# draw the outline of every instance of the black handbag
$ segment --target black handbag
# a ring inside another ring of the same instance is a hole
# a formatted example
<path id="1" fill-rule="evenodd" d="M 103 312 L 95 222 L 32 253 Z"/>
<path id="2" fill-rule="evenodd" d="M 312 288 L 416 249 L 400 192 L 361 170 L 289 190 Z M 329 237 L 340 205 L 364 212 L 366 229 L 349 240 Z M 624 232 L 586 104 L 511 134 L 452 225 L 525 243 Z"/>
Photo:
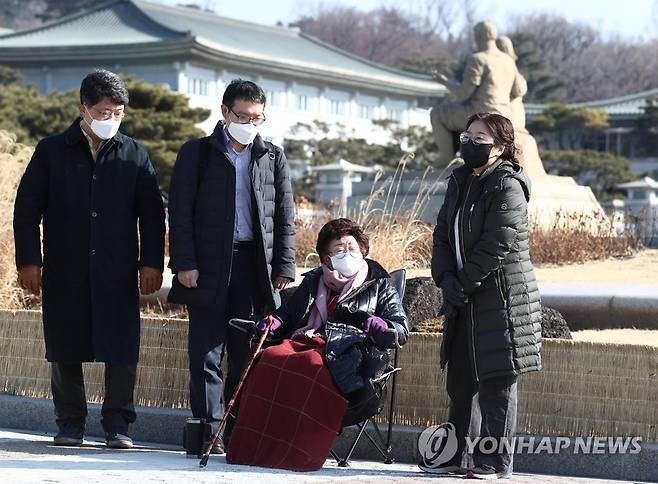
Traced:
<path id="1" fill-rule="evenodd" d="M 325 360 L 328 368 L 338 388 L 348 401 L 348 409 L 343 421 L 343 426 L 349 426 L 365 420 L 382 411 L 386 395 L 385 379 L 381 378 L 384 373 L 391 370 L 388 351 L 377 348 L 362 330 L 353 326 L 344 324 L 327 322 L 325 326 L 327 341 L 325 349 Z"/>

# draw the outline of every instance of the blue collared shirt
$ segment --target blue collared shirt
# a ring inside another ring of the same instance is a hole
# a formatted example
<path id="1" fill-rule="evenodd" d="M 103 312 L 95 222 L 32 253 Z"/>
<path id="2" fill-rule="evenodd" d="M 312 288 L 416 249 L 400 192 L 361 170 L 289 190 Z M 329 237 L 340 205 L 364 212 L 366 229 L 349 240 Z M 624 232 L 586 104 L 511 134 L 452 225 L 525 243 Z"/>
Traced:
<path id="1" fill-rule="evenodd" d="M 233 237 L 234 242 L 243 241 L 253 241 L 252 187 L 250 173 L 250 167 L 252 148 L 252 144 L 247 145 L 243 150 L 239 152 L 235 150 L 225 127 L 222 131 L 226 147 L 226 151 L 236 170 L 236 177 L 235 206 L 236 210 Z"/>

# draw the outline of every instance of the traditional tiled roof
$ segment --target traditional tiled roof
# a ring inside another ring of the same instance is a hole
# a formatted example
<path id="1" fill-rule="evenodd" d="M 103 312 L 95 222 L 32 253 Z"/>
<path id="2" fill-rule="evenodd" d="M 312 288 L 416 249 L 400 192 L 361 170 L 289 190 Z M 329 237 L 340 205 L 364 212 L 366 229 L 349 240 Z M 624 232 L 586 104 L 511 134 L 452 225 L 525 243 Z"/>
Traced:
<path id="1" fill-rule="evenodd" d="M 442 96 L 446 90 L 427 76 L 418 75 L 380 65 L 358 57 L 324 43 L 295 29 L 265 25 L 222 17 L 211 12 L 188 8 L 167 6 L 139 0 L 113 0 L 81 13 L 61 19 L 45 26 L 0 37 L 0 62 L 23 62 L 63 58 L 80 60 L 86 56 L 93 57 L 95 50 L 101 49 L 110 54 L 112 46 L 124 46 L 126 50 L 117 49 L 116 56 L 125 55 L 134 58 L 142 54 L 152 58 L 166 48 L 172 49 L 168 53 L 186 54 L 191 51 L 204 56 L 219 56 L 233 62 L 256 63 L 283 72 L 292 69 L 311 77 L 329 76 L 336 82 L 357 82 L 374 83 L 393 92 L 398 88 L 407 93 L 428 96 Z"/>
<path id="2" fill-rule="evenodd" d="M 569 104 L 570 107 L 586 107 L 600 109 L 606 112 L 609 117 L 619 119 L 627 119 L 636 118 L 644 114 L 644 108 L 648 99 L 653 99 L 658 98 L 658 88 L 627 95 L 607 99 L 592 101 L 573 103 Z M 529 117 L 535 116 L 541 113 L 548 105 L 544 104 L 534 104 L 530 103 L 525 105 L 526 112 Z"/>

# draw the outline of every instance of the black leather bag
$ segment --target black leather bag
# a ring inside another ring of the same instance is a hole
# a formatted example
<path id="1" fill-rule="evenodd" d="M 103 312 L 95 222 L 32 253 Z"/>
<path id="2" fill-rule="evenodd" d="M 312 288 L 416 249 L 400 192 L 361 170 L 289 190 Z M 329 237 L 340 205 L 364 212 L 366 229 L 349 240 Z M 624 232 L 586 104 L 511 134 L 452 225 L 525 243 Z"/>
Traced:
<path id="1" fill-rule="evenodd" d="M 377 348 L 370 340 L 363 331 L 353 326 L 344 324 L 327 322 L 325 326 L 327 341 L 325 349 L 325 359 L 329 370 L 338 388 L 348 401 L 348 409 L 343 420 L 343 426 L 354 425 L 382 411 L 386 395 L 385 379 L 381 378 L 384 373 L 391 370 L 388 351 Z"/>

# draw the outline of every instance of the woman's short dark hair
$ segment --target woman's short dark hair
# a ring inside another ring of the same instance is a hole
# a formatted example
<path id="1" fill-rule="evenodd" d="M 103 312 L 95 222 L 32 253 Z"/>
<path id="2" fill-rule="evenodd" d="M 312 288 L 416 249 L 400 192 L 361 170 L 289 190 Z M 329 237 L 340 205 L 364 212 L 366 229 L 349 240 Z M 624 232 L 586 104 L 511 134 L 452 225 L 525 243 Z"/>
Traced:
<path id="1" fill-rule="evenodd" d="M 100 102 L 104 97 L 109 98 L 114 104 L 121 105 L 127 105 L 129 101 L 129 96 L 127 88 L 125 84 L 117 74 L 109 71 L 101 69 L 87 75 L 82 81 L 80 89 L 80 103 L 89 106 L 93 106 Z"/>
<path id="2" fill-rule="evenodd" d="M 356 240 L 364 257 L 368 255 L 369 249 L 369 238 L 363 229 L 358 223 L 346 218 L 339 218 L 327 222 L 321 229 L 318 235 L 316 246 L 316 253 L 322 257 L 328 253 L 331 242 L 340 239 L 345 236 L 353 236 Z"/>
<path id="3" fill-rule="evenodd" d="M 265 105 L 266 101 L 266 97 L 262 88 L 255 83 L 251 81 L 240 79 L 234 79 L 227 87 L 223 95 L 222 103 L 228 107 L 232 108 L 236 99 L 239 99 L 257 104 L 261 104 Z"/>
<path id="4" fill-rule="evenodd" d="M 495 145 L 503 146 L 505 148 L 500 158 L 519 164 L 518 155 L 518 150 L 515 145 L 514 130 L 512 123 L 509 119 L 497 113 L 478 113 L 471 116 L 468 120 L 466 126 L 467 131 L 471 124 L 477 120 L 483 122 L 491 133 L 494 140 Z"/>

